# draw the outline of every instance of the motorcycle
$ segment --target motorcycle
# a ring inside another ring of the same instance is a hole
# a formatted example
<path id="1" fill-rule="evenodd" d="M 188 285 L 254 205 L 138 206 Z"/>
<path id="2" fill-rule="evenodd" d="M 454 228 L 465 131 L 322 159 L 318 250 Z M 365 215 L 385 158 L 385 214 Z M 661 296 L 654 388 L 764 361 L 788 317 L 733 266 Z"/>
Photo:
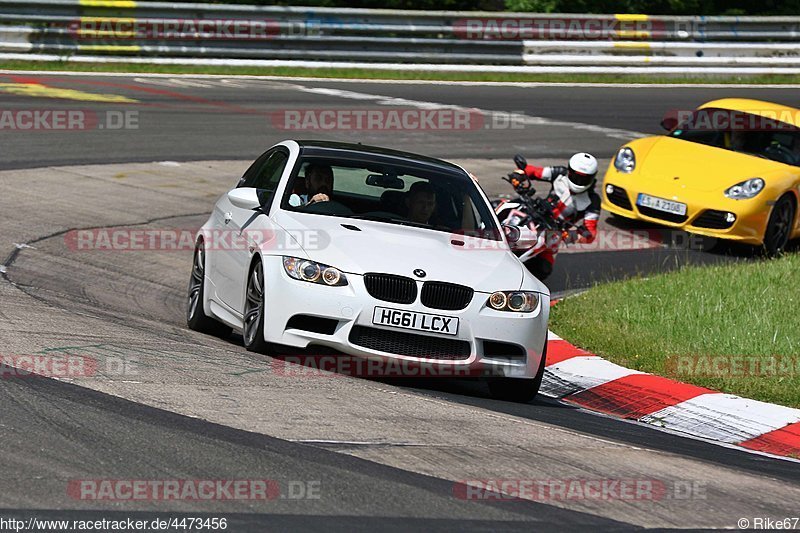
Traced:
<path id="1" fill-rule="evenodd" d="M 549 276 L 553 268 L 542 268 L 543 255 L 554 259 L 561 245 L 571 230 L 575 231 L 575 225 L 554 215 L 552 205 L 545 198 L 538 196 L 531 179 L 524 174 L 512 173 L 501 178 L 511 185 L 518 196 L 512 199 L 500 199 L 492 202 L 497 217 L 503 225 L 517 227 L 520 233 L 511 244 L 512 250 L 532 273 L 542 280 Z M 513 159 L 520 170 L 524 170 L 528 162 L 521 156 L 517 156 Z M 552 192 L 553 183 L 549 183 L 550 189 L 546 197 Z"/>

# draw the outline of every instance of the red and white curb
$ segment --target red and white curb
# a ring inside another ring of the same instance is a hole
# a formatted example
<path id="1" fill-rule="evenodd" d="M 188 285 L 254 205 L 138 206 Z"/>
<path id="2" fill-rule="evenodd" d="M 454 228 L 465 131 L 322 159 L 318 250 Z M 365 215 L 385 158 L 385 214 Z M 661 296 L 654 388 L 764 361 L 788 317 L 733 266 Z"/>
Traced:
<path id="1" fill-rule="evenodd" d="M 574 346 L 550 331 L 545 372 L 540 393 L 567 403 L 620 418 L 635 420 L 677 432 L 770 454 L 800 458 L 800 410 L 717 392 L 712 390 L 625 368 Z"/>

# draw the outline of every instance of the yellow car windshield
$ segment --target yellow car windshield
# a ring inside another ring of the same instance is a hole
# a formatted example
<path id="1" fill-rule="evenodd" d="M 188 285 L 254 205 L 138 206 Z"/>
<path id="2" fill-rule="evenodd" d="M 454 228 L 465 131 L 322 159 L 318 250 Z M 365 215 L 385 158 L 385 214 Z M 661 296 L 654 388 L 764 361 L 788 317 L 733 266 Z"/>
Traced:
<path id="1" fill-rule="evenodd" d="M 770 117 L 733 110 L 713 108 L 705 108 L 696 111 L 669 134 L 672 137 L 764 158 L 795 166 L 800 166 L 800 130 L 794 126 Z"/>

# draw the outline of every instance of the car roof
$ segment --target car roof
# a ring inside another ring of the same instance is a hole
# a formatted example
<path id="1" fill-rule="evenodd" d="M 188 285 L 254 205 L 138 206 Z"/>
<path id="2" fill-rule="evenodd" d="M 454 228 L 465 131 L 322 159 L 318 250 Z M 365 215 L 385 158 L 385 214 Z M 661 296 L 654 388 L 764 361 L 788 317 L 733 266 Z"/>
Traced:
<path id="1" fill-rule="evenodd" d="M 750 99 L 728 98 L 712 101 L 702 105 L 697 109 L 714 108 L 743 112 L 764 117 L 789 124 L 796 127 L 800 127 L 800 110 L 789 106 L 758 100 Z"/>
<path id="2" fill-rule="evenodd" d="M 387 158 L 401 159 L 405 163 L 435 167 L 440 170 L 452 173 L 464 174 L 464 170 L 457 165 L 446 161 L 414 153 L 355 143 L 313 140 L 296 140 L 303 154 L 335 157 L 338 156 L 351 157 L 355 154 L 371 156 L 378 158 Z"/>

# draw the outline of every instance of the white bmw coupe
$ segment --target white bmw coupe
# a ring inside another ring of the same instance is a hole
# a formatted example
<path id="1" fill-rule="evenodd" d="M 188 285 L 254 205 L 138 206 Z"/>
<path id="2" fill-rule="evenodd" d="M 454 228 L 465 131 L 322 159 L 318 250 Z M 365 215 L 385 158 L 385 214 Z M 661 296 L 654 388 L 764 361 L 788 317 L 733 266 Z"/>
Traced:
<path id="1" fill-rule="evenodd" d="M 251 165 L 236 187 L 218 200 L 210 217 L 198 233 L 188 294 L 187 319 L 190 329 L 219 334 L 241 329 L 246 349 L 265 353 L 277 347 L 326 350 L 355 357 L 413 365 L 434 364 L 443 368 L 464 369 L 487 378 L 493 397 L 527 403 L 538 393 L 544 369 L 550 296 L 548 289 L 525 269 L 509 248 L 508 241 L 519 237 L 513 228 L 501 227 L 485 194 L 467 172 L 457 165 L 415 154 L 362 145 L 316 141 L 284 141 L 270 148 Z"/>

